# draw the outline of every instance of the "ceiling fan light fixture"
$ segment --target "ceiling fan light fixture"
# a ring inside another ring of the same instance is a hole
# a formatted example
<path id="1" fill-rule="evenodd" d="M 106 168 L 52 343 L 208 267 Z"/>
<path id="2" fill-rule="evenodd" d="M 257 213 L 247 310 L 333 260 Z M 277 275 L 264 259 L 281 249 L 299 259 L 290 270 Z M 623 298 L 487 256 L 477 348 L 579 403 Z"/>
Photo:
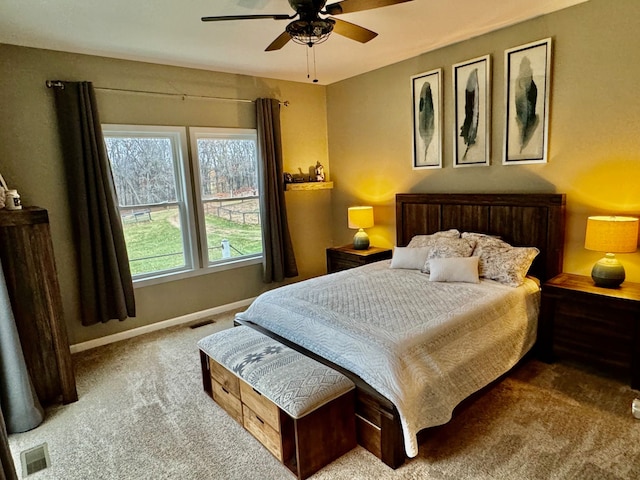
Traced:
<path id="1" fill-rule="evenodd" d="M 327 40 L 334 28 L 334 22 L 330 19 L 319 19 L 315 20 L 297 20 L 288 24 L 285 31 L 290 35 L 292 40 L 296 43 L 309 46 L 310 47 L 317 44 L 322 43 Z"/>

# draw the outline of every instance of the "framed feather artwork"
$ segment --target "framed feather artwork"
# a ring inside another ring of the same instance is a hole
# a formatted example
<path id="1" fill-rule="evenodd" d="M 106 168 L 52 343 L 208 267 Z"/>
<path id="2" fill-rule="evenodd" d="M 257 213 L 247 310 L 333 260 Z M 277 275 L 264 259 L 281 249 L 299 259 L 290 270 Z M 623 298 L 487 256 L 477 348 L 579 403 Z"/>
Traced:
<path id="1" fill-rule="evenodd" d="M 539 41 L 512 48 L 505 51 L 505 112 L 506 116 L 505 123 L 504 153 L 503 164 L 511 165 L 547 162 L 549 119 L 550 80 L 551 60 L 551 37 Z"/>
<path id="2" fill-rule="evenodd" d="M 431 71 L 419 74 L 411 77 L 411 82 L 413 106 L 413 169 L 436 168 L 442 168 L 442 69 L 436 69 Z"/>
<path id="3" fill-rule="evenodd" d="M 491 119 L 490 115 L 491 95 L 491 67 L 490 54 L 453 65 L 452 70 L 454 97 L 455 130 L 454 135 L 454 167 L 486 166 L 490 165 L 490 133 Z"/>

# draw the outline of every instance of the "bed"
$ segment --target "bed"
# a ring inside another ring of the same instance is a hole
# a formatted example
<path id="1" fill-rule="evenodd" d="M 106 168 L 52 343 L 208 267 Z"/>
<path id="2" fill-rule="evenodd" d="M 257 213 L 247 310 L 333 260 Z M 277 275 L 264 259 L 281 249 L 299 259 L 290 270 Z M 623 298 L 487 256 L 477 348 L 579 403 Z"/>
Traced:
<path id="1" fill-rule="evenodd" d="M 417 235 L 425 235 L 456 229 L 460 232 L 474 232 L 497 237 L 515 247 L 536 247 L 539 251 L 527 274 L 537 280 L 527 278 L 520 287 L 514 288 L 492 280 L 483 280 L 479 283 L 428 282 L 428 276 L 418 270 L 390 268 L 390 261 L 380 262 L 286 286 L 261 295 L 246 311 L 237 315 L 236 323 L 250 326 L 348 375 L 357 385 L 356 419 L 358 442 L 394 469 L 418 452 L 418 431 L 447 422 L 459 402 L 504 374 L 530 350 L 536 338 L 540 283 L 560 273 L 562 268 L 565 197 L 561 194 L 397 194 L 396 199 L 396 245 L 403 248 Z M 427 285 L 440 293 L 430 303 L 428 316 L 422 302 L 422 292 Z M 458 353 L 468 349 L 465 358 Z"/>

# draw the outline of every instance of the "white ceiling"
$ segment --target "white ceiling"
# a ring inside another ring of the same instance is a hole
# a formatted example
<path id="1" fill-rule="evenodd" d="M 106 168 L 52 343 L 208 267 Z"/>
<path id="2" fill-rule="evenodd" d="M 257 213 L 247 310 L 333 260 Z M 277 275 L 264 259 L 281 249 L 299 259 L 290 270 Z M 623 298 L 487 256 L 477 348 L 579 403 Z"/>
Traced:
<path id="1" fill-rule="evenodd" d="M 265 47 L 283 31 L 288 21 L 267 19 L 206 23 L 200 21 L 201 16 L 294 13 L 286 0 L 3 0 L 0 4 L 0 43 L 4 43 L 63 51 L 296 81 L 307 82 L 307 55 L 309 48 L 290 42 L 279 51 L 265 52 Z M 379 68 L 431 50 L 586 1 L 578 0 L 414 0 L 407 3 L 361 12 L 341 15 L 340 18 L 378 32 L 379 36 L 365 45 L 334 34 L 324 43 L 315 47 L 317 77 L 320 84 L 328 84 Z M 313 80 L 313 57 L 310 53 L 311 75 Z"/>

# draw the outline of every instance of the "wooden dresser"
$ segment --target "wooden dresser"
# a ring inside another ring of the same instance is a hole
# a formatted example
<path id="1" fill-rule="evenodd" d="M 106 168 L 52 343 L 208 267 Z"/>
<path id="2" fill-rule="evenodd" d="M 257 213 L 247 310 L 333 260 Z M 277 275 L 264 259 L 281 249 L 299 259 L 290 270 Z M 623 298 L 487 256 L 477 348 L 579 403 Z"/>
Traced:
<path id="1" fill-rule="evenodd" d="M 21 210 L 0 210 L 0 256 L 13 312 L 27 367 L 38 398 L 43 405 L 60 402 L 69 403 L 77 400 L 77 392 L 68 341 L 50 233 L 48 214 L 46 210 L 38 207 L 25 207 Z"/>

